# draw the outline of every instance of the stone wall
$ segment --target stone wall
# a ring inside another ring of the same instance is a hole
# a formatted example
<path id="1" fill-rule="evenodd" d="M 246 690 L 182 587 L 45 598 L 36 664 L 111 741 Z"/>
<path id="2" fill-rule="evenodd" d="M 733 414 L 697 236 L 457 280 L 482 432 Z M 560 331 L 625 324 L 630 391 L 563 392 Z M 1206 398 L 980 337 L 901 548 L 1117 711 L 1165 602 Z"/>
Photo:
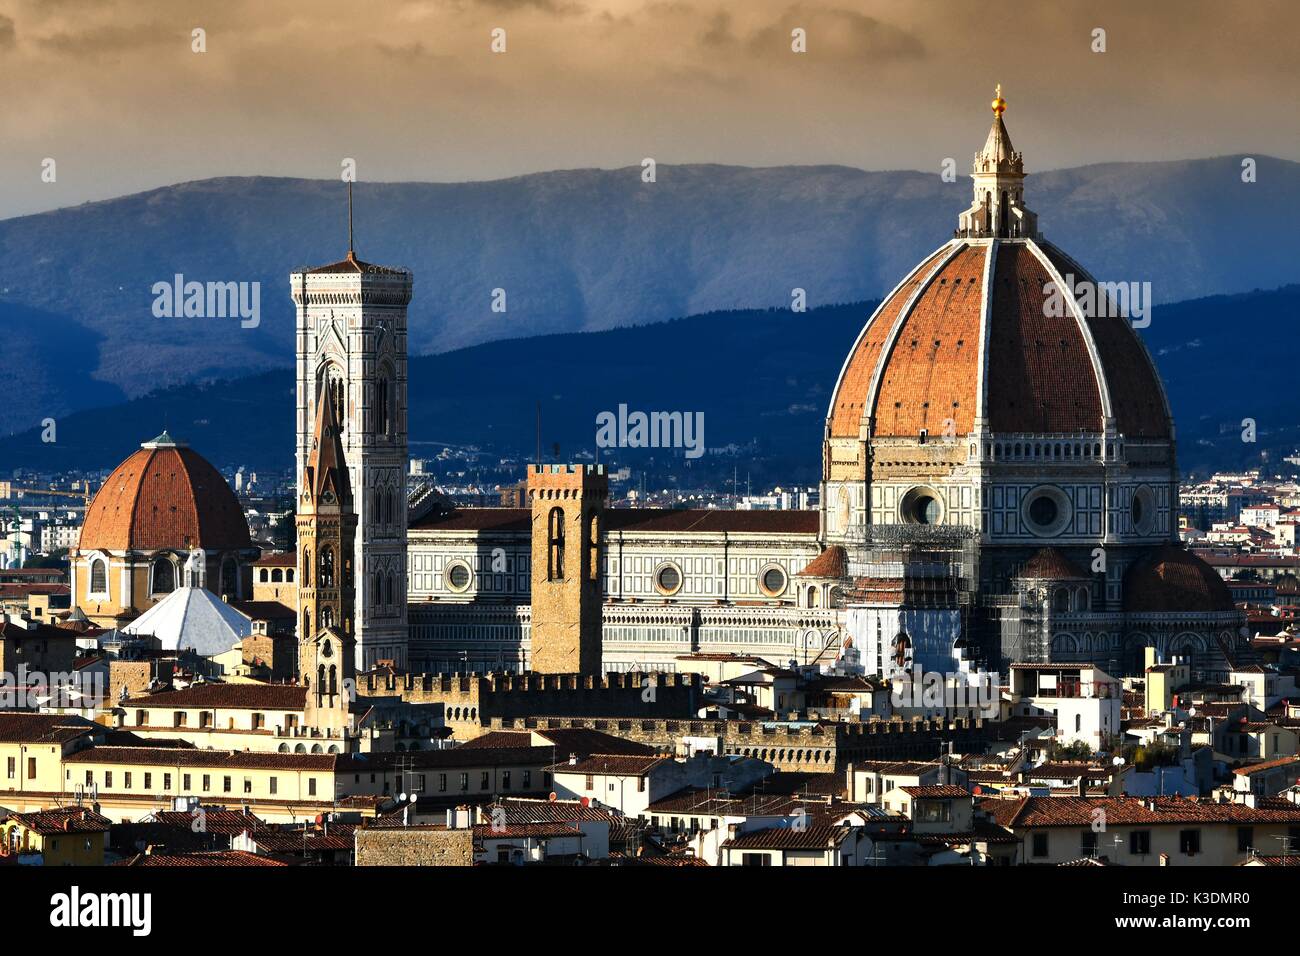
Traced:
<path id="1" fill-rule="evenodd" d="M 374 827 L 355 830 L 355 866 L 473 866 L 473 831 L 467 828 L 451 830 L 441 827 L 398 828 Z"/>
<path id="2" fill-rule="evenodd" d="M 493 719 L 489 726 L 495 730 L 516 730 L 578 727 L 593 729 L 671 751 L 685 738 L 718 738 L 722 752 L 757 758 L 785 771 L 839 772 L 850 763 L 871 760 L 936 759 L 951 744 L 956 752 L 984 752 L 989 736 L 982 720 L 883 720 L 825 723 L 812 726 L 770 726 L 744 721 L 721 721 L 560 717 Z"/>
<path id="3" fill-rule="evenodd" d="M 574 674 L 552 675 L 460 675 L 430 674 L 380 677 L 368 673 L 357 680 L 359 696 L 397 696 L 411 704 L 443 704 L 445 722 L 460 740 L 479 735 L 495 721 L 529 717 L 538 714 L 564 714 L 576 717 L 689 718 L 698 710 L 703 681 L 699 675 L 682 673 L 651 674 L 635 673 L 611 673 L 601 677 Z"/>

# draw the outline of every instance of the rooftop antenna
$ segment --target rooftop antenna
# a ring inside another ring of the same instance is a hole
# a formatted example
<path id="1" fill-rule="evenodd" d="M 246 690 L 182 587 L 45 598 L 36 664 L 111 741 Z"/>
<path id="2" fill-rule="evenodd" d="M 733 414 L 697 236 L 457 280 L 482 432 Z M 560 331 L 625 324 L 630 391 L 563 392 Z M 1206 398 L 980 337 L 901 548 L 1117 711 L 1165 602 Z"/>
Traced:
<path id="1" fill-rule="evenodd" d="M 353 184 L 350 178 L 347 183 L 348 191 L 348 258 L 355 258 L 353 238 Z"/>

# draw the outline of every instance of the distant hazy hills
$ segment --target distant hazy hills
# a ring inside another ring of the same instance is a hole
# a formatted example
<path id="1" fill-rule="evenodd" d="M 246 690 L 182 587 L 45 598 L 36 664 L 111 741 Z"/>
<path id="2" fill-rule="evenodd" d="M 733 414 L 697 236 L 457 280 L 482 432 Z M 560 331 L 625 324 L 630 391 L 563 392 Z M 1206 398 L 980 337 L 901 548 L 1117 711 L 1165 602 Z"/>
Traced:
<path id="1" fill-rule="evenodd" d="M 706 447 L 744 446 L 733 458 L 710 453 L 690 467 L 704 481 L 730 480 L 733 467 L 757 480 L 812 482 L 818 477 L 823 419 L 841 363 L 874 305 L 869 303 L 821 308 L 800 315 L 783 310 L 717 312 L 644 327 L 496 342 L 412 360 L 409 371 L 411 450 L 415 457 L 432 457 L 445 445 L 476 445 L 492 452 L 531 455 L 535 445 L 536 405 L 541 402 L 546 455 L 558 443 L 562 458 L 593 450 L 596 414 L 626 404 L 633 410 L 704 411 Z M 1293 350 L 1287 348 L 1300 313 L 1300 284 L 1273 291 L 1214 297 L 1156 307 L 1150 327 L 1141 332 L 1156 358 L 1174 404 L 1183 469 L 1247 464 L 1289 452 L 1300 442 Z M 0 467 L 114 466 L 140 442 L 166 427 L 217 464 L 288 468 L 292 465 L 293 372 L 287 368 L 229 382 L 174 387 L 115 407 L 78 412 L 60 420 L 57 444 L 41 444 L 36 430 L 0 442 Z M 1248 416 L 1257 420 L 1258 443 L 1242 444 L 1240 422 Z"/>
<path id="2" fill-rule="evenodd" d="M 356 193 L 357 252 L 369 261 L 410 266 L 416 276 L 409 347 L 419 355 L 492 340 L 614 328 L 710 311 L 786 306 L 793 287 L 804 288 L 811 306 L 867 300 L 885 294 L 918 259 L 947 239 L 971 192 L 967 176 L 945 184 L 936 173 L 863 171 L 839 167 L 659 166 L 656 184 L 641 183 L 640 168 L 554 172 L 490 182 L 455 184 L 360 184 Z M 190 183 L 0 223 L 0 325 L 8 347 L 9 388 L 0 409 L 0 434 L 162 387 L 289 367 L 293 345 L 287 274 L 295 267 L 340 259 L 346 245 L 344 192 L 341 183 L 247 177 Z M 1034 174 L 1026 196 L 1045 232 L 1104 280 L 1150 280 L 1158 302 L 1280 286 L 1300 279 L 1292 236 L 1300 214 L 1300 164 L 1258 156 L 1258 182 L 1242 184 L 1239 156 L 1194 161 L 1103 165 Z M 260 281 L 262 325 L 244 330 L 236 319 L 162 319 L 153 317 L 151 286 L 178 273 L 197 281 Z M 1292 327 L 1250 327 L 1249 334 L 1267 343 Z M 506 290 L 506 314 L 490 311 L 492 289 Z M 803 341 L 811 328 L 793 327 L 788 342 Z"/>

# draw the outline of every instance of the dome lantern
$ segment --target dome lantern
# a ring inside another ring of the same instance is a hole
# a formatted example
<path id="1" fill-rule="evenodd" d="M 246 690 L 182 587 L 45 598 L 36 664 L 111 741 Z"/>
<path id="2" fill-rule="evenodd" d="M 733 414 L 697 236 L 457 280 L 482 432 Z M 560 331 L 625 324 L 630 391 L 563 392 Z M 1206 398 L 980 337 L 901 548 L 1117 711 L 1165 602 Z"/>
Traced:
<path id="1" fill-rule="evenodd" d="M 975 155 L 972 174 L 974 195 L 972 206 L 960 215 L 956 236 L 966 238 L 1038 238 L 1036 215 L 1025 207 L 1023 201 L 1023 183 L 1024 177 L 1023 154 L 1015 151 L 1003 119 L 1007 105 L 999 83 L 991 105 L 994 117 L 984 148 Z"/>

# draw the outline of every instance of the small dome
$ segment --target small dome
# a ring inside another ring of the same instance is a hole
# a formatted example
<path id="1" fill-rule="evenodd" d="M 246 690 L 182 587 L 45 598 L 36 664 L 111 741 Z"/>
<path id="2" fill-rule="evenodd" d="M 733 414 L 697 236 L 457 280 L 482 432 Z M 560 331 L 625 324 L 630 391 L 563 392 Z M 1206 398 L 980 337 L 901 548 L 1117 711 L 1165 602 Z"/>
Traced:
<path id="1" fill-rule="evenodd" d="M 228 483 L 208 461 L 182 443 L 174 441 L 165 432 L 156 439 L 145 443 L 111 473 L 87 509 L 78 547 L 80 552 L 177 549 L 239 550 L 251 548 L 248 525 L 238 501 Z"/>
<path id="2" fill-rule="evenodd" d="M 1133 613 L 1172 612 L 1218 612 L 1235 610 L 1235 605 L 1226 583 L 1206 562 L 1178 545 L 1168 544 L 1154 550 L 1127 572 L 1124 579 L 1124 611 Z"/>
<path id="3" fill-rule="evenodd" d="M 1036 552 L 1021 568 L 1016 577 L 1028 580 L 1087 580 L 1091 576 L 1057 548 L 1045 547 Z"/>

